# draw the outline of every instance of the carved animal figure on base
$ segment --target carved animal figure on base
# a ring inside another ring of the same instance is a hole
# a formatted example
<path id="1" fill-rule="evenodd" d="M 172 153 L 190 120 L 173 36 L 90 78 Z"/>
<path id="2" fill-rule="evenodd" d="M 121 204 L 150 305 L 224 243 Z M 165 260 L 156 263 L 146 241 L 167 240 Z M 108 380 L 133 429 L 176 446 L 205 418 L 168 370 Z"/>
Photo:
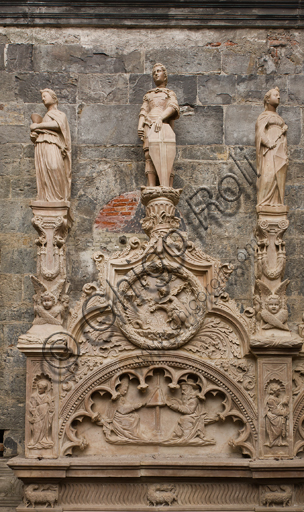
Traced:
<path id="1" fill-rule="evenodd" d="M 176 489 L 173 485 L 165 484 L 156 484 L 149 487 L 147 497 L 150 506 L 168 506 L 172 505 L 175 500 L 177 503 Z"/>
<path id="2" fill-rule="evenodd" d="M 24 493 L 24 504 L 28 507 L 31 505 L 34 509 L 36 504 L 45 505 L 45 508 L 49 507 L 54 508 L 54 504 L 58 499 L 58 487 L 54 485 L 30 484 L 25 488 Z"/>
<path id="3" fill-rule="evenodd" d="M 268 507 L 271 505 L 275 506 L 276 505 L 282 505 L 283 507 L 291 505 L 292 495 L 292 491 L 290 487 L 285 485 L 272 485 L 267 486 L 268 491 L 265 491 L 262 497 L 262 504 Z"/>

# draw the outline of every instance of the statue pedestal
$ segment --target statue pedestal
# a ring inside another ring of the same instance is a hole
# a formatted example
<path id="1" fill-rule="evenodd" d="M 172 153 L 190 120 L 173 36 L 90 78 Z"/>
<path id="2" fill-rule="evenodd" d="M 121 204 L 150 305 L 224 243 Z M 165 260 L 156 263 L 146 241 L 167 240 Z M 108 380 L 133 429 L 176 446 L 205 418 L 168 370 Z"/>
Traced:
<path id="1" fill-rule="evenodd" d="M 159 232 L 167 232 L 170 230 L 178 229 L 180 224 L 180 219 L 175 216 L 175 208 L 179 201 L 180 196 L 182 192 L 182 189 L 174 189 L 170 187 L 141 187 L 141 201 L 146 207 L 146 216 L 142 222 L 142 226 L 145 232 L 150 236 L 154 233 Z"/>

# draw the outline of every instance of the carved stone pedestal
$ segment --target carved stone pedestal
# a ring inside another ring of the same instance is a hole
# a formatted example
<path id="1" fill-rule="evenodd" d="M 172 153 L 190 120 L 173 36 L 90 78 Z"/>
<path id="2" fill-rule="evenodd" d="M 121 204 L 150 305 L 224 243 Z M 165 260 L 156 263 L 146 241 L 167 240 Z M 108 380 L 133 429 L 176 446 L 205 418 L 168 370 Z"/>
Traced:
<path id="1" fill-rule="evenodd" d="M 294 454 L 292 386 L 292 358 L 297 356 L 302 347 L 303 341 L 298 334 L 290 331 L 287 322 L 288 316 L 286 291 L 289 281 L 283 279 L 286 261 L 285 243 L 282 237 L 288 226 L 287 214 L 288 208 L 283 205 L 275 206 L 257 206 L 258 218 L 256 232 L 257 239 L 256 260 L 255 308 L 256 318 L 255 328 L 250 343 L 251 350 L 258 357 L 258 392 L 259 414 L 259 457 L 269 459 L 277 458 L 284 459 L 292 458 Z"/>
<path id="2" fill-rule="evenodd" d="M 141 187 L 141 198 L 142 202 L 146 207 L 146 216 L 142 222 L 142 227 L 149 236 L 153 233 L 159 231 L 167 232 L 173 229 L 178 229 L 180 224 L 180 219 L 175 216 L 175 208 L 179 201 L 180 196 L 182 192 L 182 189 L 174 189 L 170 187 L 165 187 Z"/>
<path id="3" fill-rule="evenodd" d="M 66 325 L 69 301 L 68 292 L 68 285 L 66 277 L 66 249 L 65 244 L 68 232 L 72 224 L 72 218 L 70 214 L 70 203 L 62 201 L 56 202 L 32 201 L 31 206 L 34 216 L 31 222 L 38 233 L 36 241 L 37 249 L 37 277 L 31 276 L 35 290 L 34 301 L 35 318 L 33 324 L 28 333 L 19 338 L 19 348 L 22 349 L 24 342 L 26 350 L 27 343 L 42 344 L 46 338 L 59 332 L 66 332 Z"/>

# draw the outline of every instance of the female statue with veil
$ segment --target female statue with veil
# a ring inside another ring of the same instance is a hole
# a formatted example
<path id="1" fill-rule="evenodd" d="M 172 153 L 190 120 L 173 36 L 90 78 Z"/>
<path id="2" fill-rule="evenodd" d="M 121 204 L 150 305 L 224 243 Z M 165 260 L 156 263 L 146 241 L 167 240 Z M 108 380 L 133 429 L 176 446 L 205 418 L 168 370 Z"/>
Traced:
<path id="1" fill-rule="evenodd" d="M 37 114 L 32 115 L 33 124 L 31 126 L 31 139 L 35 146 L 35 164 L 37 184 L 37 200 L 49 202 L 65 201 L 69 201 L 71 190 L 71 140 L 69 126 L 66 115 L 57 108 L 58 100 L 56 94 L 50 89 L 45 89 L 40 91 L 42 95 L 42 101 L 48 110 L 43 119 Z"/>
<path id="2" fill-rule="evenodd" d="M 268 91 L 264 98 L 265 111 L 258 117 L 256 124 L 256 147 L 258 176 L 257 183 L 257 202 L 258 206 L 278 206 L 284 204 L 284 197 L 286 177 L 288 164 L 286 132 L 288 128 L 284 121 L 279 115 L 276 110 L 280 102 L 280 95 L 279 90 L 277 87 Z"/>

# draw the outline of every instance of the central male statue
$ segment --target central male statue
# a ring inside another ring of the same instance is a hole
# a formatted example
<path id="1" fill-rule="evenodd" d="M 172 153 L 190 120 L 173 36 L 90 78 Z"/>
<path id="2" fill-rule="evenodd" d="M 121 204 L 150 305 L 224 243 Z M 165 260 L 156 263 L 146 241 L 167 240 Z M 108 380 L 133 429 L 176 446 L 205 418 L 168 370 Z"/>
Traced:
<path id="1" fill-rule="evenodd" d="M 149 91 L 145 94 L 139 116 L 138 133 L 139 137 L 143 140 L 143 147 L 145 154 L 145 170 L 148 180 L 148 186 L 154 187 L 158 185 L 172 188 L 174 175 L 173 170 L 173 164 L 176 152 L 176 138 L 173 129 L 174 120 L 179 118 L 179 107 L 175 93 L 171 90 L 167 88 L 167 72 L 165 66 L 159 63 L 153 66 L 152 75 L 156 88 Z"/>

